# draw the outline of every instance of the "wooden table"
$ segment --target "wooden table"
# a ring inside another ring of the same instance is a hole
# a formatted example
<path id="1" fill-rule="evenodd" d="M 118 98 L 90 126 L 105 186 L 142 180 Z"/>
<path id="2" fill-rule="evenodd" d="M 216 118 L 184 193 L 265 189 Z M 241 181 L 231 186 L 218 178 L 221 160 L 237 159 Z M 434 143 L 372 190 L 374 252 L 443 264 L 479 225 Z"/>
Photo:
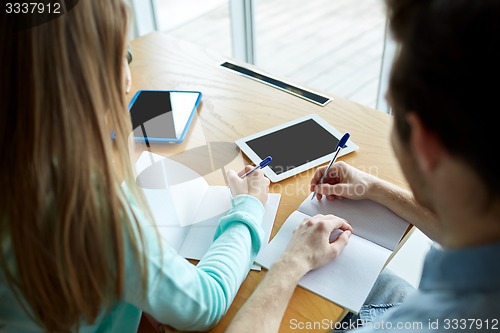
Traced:
<path id="1" fill-rule="evenodd" d="M 392 118 L 388 115 L 333 95 L 333 101 L 323 107 L 229 71 L 218 66 L 225 58 L 211 51 L 202 49 L 192 44 L 174 39 L 162 33 L 152 33 L 132 41 L 134 59 L 131 65 L 133 87 L 128 96 L 129 101 L 138 89 L 181 90 L 197 90 L 204 94 L 192 127 L 184 143 L 175 145 L 154 145 L 144 148 L 165 156 L 179 157 L 190 166 L 197 166 L 204 170 L 203 175 L 211 185 L 225 185 L 224 172 L 230 169 L 239 170 L 251 162 L 240 153 L 233 141 L 237 139 L 311 113 L 316 113 L 342 132 L 350 132 L 351 138 L 360 148 L 355 152 L 340 158 L 354 166 L 401 186 L 407 186 L 392 151 L 389 140 Z M 290 332 L 290 320 L 301 322 L 320 322 L 324 320 L 337 320 L 345 314 L 344 309 L 298 286 L 295 291 L 282 321 L 280 332 Z M 310 170 L 270 186 L 270 191 L 282 195 L 280 204 L 271 237 L 275 235 L 288 216 L 293 212 L 309 193 L 309 182 L 315 170 Z M 249 272 L 226 316 L 211 332 L 223 332 L 235 314 L 266 274 L 265 270 Z M 154 331 L 147 321 L 143 320 L 138 331 L 144 333 Z M 236 64 L 257 68 L 231 59 Z M 140 148 L 134 153 L 139 154 Z M 222 160 L 225 166 L 220 166 Z"/>

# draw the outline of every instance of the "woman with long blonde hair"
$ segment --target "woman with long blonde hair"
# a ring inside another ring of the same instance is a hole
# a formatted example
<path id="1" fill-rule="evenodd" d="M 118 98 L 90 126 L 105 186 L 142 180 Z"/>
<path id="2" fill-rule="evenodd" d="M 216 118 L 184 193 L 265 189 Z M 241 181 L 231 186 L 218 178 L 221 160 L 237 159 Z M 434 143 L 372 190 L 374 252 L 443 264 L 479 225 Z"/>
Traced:
<path id="1" fill-rule="evenodd" d="M 233 170 L 227 174 L 234 197 L 232 209 L 222 218 L 213 245 L 196 267 L 181 257 L 158 237 L 140 191 L 135 184 L 131 169 L 127 140 L 132 129 L 125 101 L 123 58 L 127 51 L 128 8 L 122 0 L 83 0 L 65 14 L 30 28 L 19 29 L 19 15 L 4 14 L 0 23 L 0 62 L 2 69 L 0 84 L 0 99 L 3 105 L 0 114 L 0 187 L 3 193 L 0 203 L 0 331 L 5 332 L 98 332 L 136 332 L 143 310 L 159 322 L 184 330 L 204 330 L 214 325 L 225 314 L 262 243 L 263 233 L 260 225 L 270 182 L 258 171 L 243 181 Z M 113 130 L 116 138 L 114 142 L 109 138 Z M 117 172 L 116 165 L 121 165 L 121 173 Z M 127 191 L 120 185 L 125 180 Z"/>

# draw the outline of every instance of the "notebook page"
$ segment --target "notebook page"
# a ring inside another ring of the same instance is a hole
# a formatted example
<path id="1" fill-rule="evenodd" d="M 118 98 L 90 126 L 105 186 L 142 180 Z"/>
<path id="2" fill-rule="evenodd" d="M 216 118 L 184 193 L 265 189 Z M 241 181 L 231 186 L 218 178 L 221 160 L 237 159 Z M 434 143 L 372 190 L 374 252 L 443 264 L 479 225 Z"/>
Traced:
<path id="1" fill-rule="evenodd" d="M 179 250 L 179 254 L 186 258 L 191 259 L 200 260 L 207 251 L 213 242 L 213 238 L 220 219 L 226 212 L 224 213 L 201 222 L 190 226 L 189 230 L 183 243 Z M 264 230 L 266 244 L 261 248 L 264 249 L 270 238 L 281 196 L 281 194 L 269 193 L 265 208 L 265 212 L 263 217 L 262 226 Z M 258 270 L 262 268 L 258 265 L 253 265 L 251 269 Z"/>
<path id="2" fill-rule="evenodd" d="M 134 169 L 136 176 L 136 182 L 141 188 L 160 189 L 179 184 L 201 177 L 198 173 L 186 166 L 178 162 L 158 154 L 152 153 L 147 151 L 143 151 L 135 164 Z"/>
<path id="3" fill-rule="evenodd" d="M 137 174 L 136 183 L 144 189 L 169 189 L 171 194 L 170 198 L 177 213 L 179 223 L 182 227 L 196 222 L 195 219 L 201 204 L 209 187 L 209 185 L 203 177 L 188 167 L 180 163 L 160 155 L 151 152 L 143 151 L 135 164 L 135 170 Z"/>
<path id="4" fill-rule="evenodd" d="M 183 226 L 189 225 L 197 222 L 195 218 L 200 209 L 204 209 L 201 205 L 205 197 L 205 193 L 210 187 L 204 178 L 200 177 L 178 184 L 169 187 L 173 203 L 179 218 L 180 225 Z"/>
<path id="5" fill-rule="evenodd" d="M 299 285 L 355 313 L 359 311 L 375 282 L 386 261 L 392 252 L 353 234 L 348 243 L 339 256 L 330 263 L 316 270 L 309 272 L 299 281 Z M 294 229 L 308 216 L 296 210 L 290 215 L 276 235 L 267 246 L 257 257 L 256 262 L 268 269 L 283 253 L 291 237 Z"/>
<path id="6" fill-rule="evenodd" d="M 202 200 L 198 205 L 198 209 L 192 221 L 192 224 L 200 223 L 200 222 L 211 219 L 212 217 L 221 215 L 226 213 L 231 207 L 231 202 L 232 198 L 230 190 L 228 186 L 208 186 L 205 192 L 205 194 Z"/>
<path id="7" fill-rule="evenodd" d="M 179 253 L 183 243 L 189 231 L 189 226 L 185 227 L 175 226 L 158 225 L 157 230 L 161 237 L 166 243 L 172 247 Z"/>
<path id="8" fill-rule="evenodd" d="M 375 202 L 368 200 L 359 200 L 341 199 L 330 201 L 325 199 L 319 200 L 315 199 L 311 200 L 309 195 L 301 204 L 297 210 L 311 216 L 318 214 L 332 214 L 344 218 L 353 228 L 354 234 L 386 248 L 393 251 L 408 228 L 409 223 L 385 207 Z"/>

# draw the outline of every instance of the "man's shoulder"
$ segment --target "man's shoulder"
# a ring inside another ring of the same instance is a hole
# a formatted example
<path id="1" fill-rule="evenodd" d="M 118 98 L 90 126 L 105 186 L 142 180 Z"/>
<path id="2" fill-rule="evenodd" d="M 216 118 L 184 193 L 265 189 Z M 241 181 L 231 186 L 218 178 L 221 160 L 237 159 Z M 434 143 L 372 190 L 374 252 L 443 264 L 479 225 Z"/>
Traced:
<path id="1" fill-rule="evenodd" d="M 440 332 L 444 331 L 451 332 L 479 330 L 488 326 L 493 329 L 493 325 L 500 329 L 500 319 L 498 315 L 500 308 L 498 301 L 500 294 L 500 290 L 492 293 L 482 293 L 478 291 L 459 294 L 451 292 L 422 293 L 418 292 L 402 304 L 394 308 L 370 323 L 364 323 L 364 328 L 354 331 L 359 333 L 378 332 L 398 332 L 402 331 L 415 332 Z"/>

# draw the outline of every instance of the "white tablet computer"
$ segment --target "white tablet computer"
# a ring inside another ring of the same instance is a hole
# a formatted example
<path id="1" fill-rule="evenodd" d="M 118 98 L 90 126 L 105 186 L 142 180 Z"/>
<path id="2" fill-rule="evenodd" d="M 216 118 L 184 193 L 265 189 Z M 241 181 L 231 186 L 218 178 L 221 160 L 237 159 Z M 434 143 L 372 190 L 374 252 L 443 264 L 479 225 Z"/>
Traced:
<path id="1" fill-rule="evenodd" d="M 333 156 L 337 145 L 343 134 L 336 129 L 315 113 L 297 119 L 240 139 L 234 142 L 248 158 L 256 165 L 268 156 L 272 157 L 271 163 L 263 169 L 264 174 L 273 182 L 277 182 L 329 161 Z M 350 138 L 344 147 L 340 152 L 339 157 L 354 151 L 359 148 Z"/>

